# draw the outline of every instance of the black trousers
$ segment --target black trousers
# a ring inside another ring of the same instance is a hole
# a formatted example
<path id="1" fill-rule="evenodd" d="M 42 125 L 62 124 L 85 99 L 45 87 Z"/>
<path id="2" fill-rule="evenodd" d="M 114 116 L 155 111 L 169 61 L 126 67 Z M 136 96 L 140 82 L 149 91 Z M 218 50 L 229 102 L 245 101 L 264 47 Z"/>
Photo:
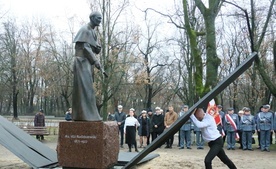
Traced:
<path id="1" fill-rule="evenodd" d="M 270 144 L 273 144 L 272 139 L 273 141 L 273 132 L 271 132 L 270 135 Z"/>
<path id="2" fill-rule="evenodd" d="M 163 131 L 155 131 L 153 132 L 152 133 L 152 141 L 154 141 L 157 137 L 163 133 Z"/>
<path id="3" fill-rule="evenodd" d="M 240 148 L 243 149 L 242 140 L 242 131 L 239 130 L 238 132 L 240 139 L 239 137 Z"/>
<path id="4" fill-rule="evenodd" d="M 42 135 L 36 135 L 36 139 L 39 139 L 44 140 L 44 136 Z"/>
<path id="5" fill-rule="evenodd" d="M 260 131 L 257 131 L 258 141 L 258 145 L 260 148 Z"/>
<path id="6" fill-rule="evenodd" d="M 119 126 L 120 140 L 120 145 L 122 146 L 124 143 L 124 127 L 123 126 Z"/>
<path id="7" fill-rule="evenodd" d="M 149 136 L 147 136 L 147 145 L 151 144 L 150 143 L 150 136 L 151 138 L 151 143 L 153 140 L 153 132 L 150 132 Z"/>
<path id="8" fill-rule="evenodd" d="M 233 162 L 230 160 L 223 149 L 223 141 L 222 137 L 220 137 L 213 141 L 210 141 L 208 144 L 210 148 L 210 149 L 206 156 L 204 161 L 206 169 L 212 169 L 212 161 L 216 156 L 225 164 L 231 169 L 237 169 Z"/>
<path id="9" fill-rule="evenodd" d="M 168 147 L 172 147 L 172 145 L 174 141 L 174 134 L 172 134 L 168 139 L 166 142 L 167 146 Z"/>

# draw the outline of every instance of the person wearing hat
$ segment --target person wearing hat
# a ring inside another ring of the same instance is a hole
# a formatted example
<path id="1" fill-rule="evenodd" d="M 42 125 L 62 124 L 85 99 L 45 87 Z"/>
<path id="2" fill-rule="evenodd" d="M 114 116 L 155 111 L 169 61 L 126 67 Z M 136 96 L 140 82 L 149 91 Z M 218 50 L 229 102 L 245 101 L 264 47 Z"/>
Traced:
<path id="1" fill-rule="evenodd" d="M 245 108 L 244 110 L 244 114 L 241 118 L 240 123 L 242 134 L 242 144 L 243 150 L 253 150 L 252 147 L 252 136 L 255 131 L 255 124 L 254 117 L 255 116 L 251 115 L 250 108 Z"/>
<path id="2" fill-rule="evenodd" d="M 186 148 L 189 149 L 191 149 L 191 136 L 192 124 L 190 118 L 185 124 L 184 123 L 180 129 L 180 148 L 178 149 L 184 149 L 184 144 L 186 144 Z M 186 114 L 188 110 L 188 106 L 186 105 L 185 104 L 179 114 L 179 115 L 178 119 L 179 118 L 185 114 Z"/>
<path id="3" fill-rule="evenodd" d="M 45 117 L 43 111 L 43 109 L 40 109 L 38 113 L 35 115 L 34 122 L 34 126 L 46 127 L 45 126 Z M 36 139 L 40 140 L 44 140 L 44 136 L 42 135 L 36 135 Z"/>
<path id="4" fill-rule="evenodd" d="M 227 149 L 230 150 L 230 149 L 235 150 L 236 138 L 236 136 L 237 128 L 235 130 L 235 124 L 236 126 L 236 127 L 239 126 L 239 119 L 237 114 L 234 114 L 234 109 L 232 108 L 228 108 L 227 111 L 228 113 L 225 118 L 225 124 L 227 125 L 225 125 L 227 133 Z M 231 123 L 231 122 L 232 121 L 236 124 Z"/>
<path id="5" fill-rule="evenodd" d="M 261 148 L 260 143 L 260 132 L 258 128 L 257 121 L 259 114 L 259 113 L 263 111 L 263 105 L 261 105 L 259 109 L 256 113 L 254 117 L 255 121 L 257 134 L 258 144 L 258 148 L 256 149 L 260 149 Z"/>
<path id="6" fill-rule="evenodd" d="M 140 117 L 138 119 L 139 124 L 140 122 L 140 127 L 138 129 L 138 134 L 140 137 L 140 148 L 144 148 L 143 143 L 147 144 L 147 137 L 149 136 L 150 132 L 150 120 L 147 116 L 147 113 L 144 109 L 141 113 Z"/>
<path id="7" fill-rule="evenodd" d="M 151 124 L 152 130 L 152 141 L 156 139 L 157 137 L 163 133 L 164 129 L 164 116 L 161 112 L 161 108 L 160 107 L 156 107 L 155 109 L 155 113 L 152 118 Z"/>
<path id="8" fill-rule="evenodd" d="M 133 144 L 134 145 L 136 153 L 137 151 L 138 153 L 136 138 L 136 130 L 138 126 L 139 128 L 140 124 L 136 118 L 134 116 L 134 112 L 133 110 L 135 109 L 130 109 L 129 112 L 129 116 L 125 119 L 124 128 L 123 128 L 125 136 L 126 136 L 125 141 L 127 145 L 128 143 L 129 152 L 131 152 L 131 148 Z"/>
<path id="9" fill-rule="evenodd" d="M 275 122 L 274 113 L 271 109 L 271 106 L 268 104 L 267 103 L 268 108 L 268 112 L 272 113 L 273 118 L 273 122 L 274 120 Z M 271 131 L 270 138 L 270 144 L 272 144 L 273 138 L 273 131 Z M 274 128 L 274 123 L 273 126 Z"/>
<path id="10" fill-rule="evenodd" d="M 244 108 L 238 112 L 238 116 L 240 124 L 240 126 L 238 126 L 238 132 L 240 139 L 239 138 L 238 142 L 240 145 L 239 149 L 243 149 L 242 140 L 242 135 L 241 122 L 241 118 L 244 114 Z"/>
<path id="11" fill-rule="evenodd" d="M 126 114 L 121 110 L 123 110 L 123 106 L 122 105 L 118 105 L 118 110 L 115 114 L 115 120 L 117 123 L 119 129 L 120 137 L 120 144 L 121 148 L 123 148 L 124 138 L 124 123 L 126 118 Z"/>
<path id="12" fill-rule="evenodd" d="M 260 130 L 260 141 L 261 151 L 265 151 L 269 152 L 270 144 L 270 138 L 271 130 L 273 133 L 273 115 L 270 111 L 269 113 L 269 106 L 267 105 L 263 105 L 262 112 L 259 113 L 257 117 L 257 127 L 259 132 Z"/>

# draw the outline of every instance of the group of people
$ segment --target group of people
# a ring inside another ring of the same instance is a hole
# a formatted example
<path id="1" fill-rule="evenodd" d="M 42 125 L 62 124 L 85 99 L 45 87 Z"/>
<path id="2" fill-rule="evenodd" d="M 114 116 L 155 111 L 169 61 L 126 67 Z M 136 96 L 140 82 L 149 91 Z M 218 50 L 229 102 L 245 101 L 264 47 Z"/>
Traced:
<path id="1" fill-rule="evenodd" d="M 245 107 L 237 113 L 234 113 L 234 108 L 228 108 L 226 112 L 222 112 L 222 105 L 217 106 L 221 122 L 217 125 L 217 129 L 223 137 L 223 143 L 226 140 L 228 150 L 235 150 L 237 141 L 240 143 L 239 149 L 248 150 L 253 151 L 252 145 L 255 141 L 253 134 L 257 131 L 259 148 L 260 150 L 270 152 L 269 148 L 272 143 L 272 139 L 273 131 L 276 132 L 276 113 L 273 113 L 270 109 L 270 105 L 262 105 L 259 110 L 254 116 L 251 112 L 250 108 Z M 190 119 L 180 128 L 179 133 L 179 142 L 178 146 L 182 149 L 186 146 L 187 149 L 191 149 L 191 142 L 192 144 L 191 136 L 193 132 L 195 135 L 195 142 L 198 149 L 204 149 L 204 140 L 202 137 L 201 131 Z M 188 106 L 184 105 L 179 113 L 179 117 L 183 116 L 188 110 Z"/>
<path id="2" fill-rule="evenodd" d="M 138 133 L 140 137 L 140 146 L 143 145 L 144 139 L 146 137 L 152 136 L 152 141 L 158 137 L 163 131 L 169 129 L 174 122 L 179 118 L 184 115 L 188 113 L 188 106 L 184 105 L 180 113 L 175 113 L 173 106 L 169 106 L 165 114 L 163 114 L 162 110 L 159 106 L 155 108 L 155 113 L 149 110 L 146 115 L 146 111 L 142 111 L 139 116 L 135 116 L 135 111 L 132 107 L 129 111 L 128 115 L 122 111 L 124 106 L 119 105 L 118 110 L 114 115 L 114 119 L 117 123 L 119 128 L 121 140 L 120 144 L 123 149 L 124 134 L 126 136 L 125 140 L 128 145 L 129 151 L 130 153 L 133 146 L 134 146 L 136 152 L 138 152 L 136 140 L 136 130 L 142 131 Z M 181 127 L 180 132 L 180 149 L 184 149 L 184 139 L 186 142 L 187 148 L 191 150 L 190 143 L 186 140 L 189 140 L 189 135 L 187 138 L 184 134 L 189 133 L 186 129 L 185 125 L 195 124 L 197 127 L 201 138 L 208 142 L 210 149 L 204 160 L 205 166 L 207 169 L 212 168 L 212 161 L 217 155 L 221 160 L 224 163 L 231 169 L 236 169 L 236 167 L 232 161 L 228 158 L 223 149 L 223 140 L 221 135 L 218 129 L 215 121 L 213 117 L 201 109 L 196 109 L 191 116 L 189 121 L 188 121 Z M 166 142 L 166 148 L 171 148 L 174 140 L 174 134 L 172 134 Z M 203 148 L 203 142 L 197 147 Z M 147 138 L 147 143 L 149 140 Z"/>
<path id="3" fill-rule="evenodd" d="M 272 139 L 273 131 L 276 131 L 276 114 L 270 110 L 270 105 L 262 105 L 259 110 L 255 115 L 252 114 L 250 108 L 245 107 L 236 114 L 234 112 L 233 108 L 229 108 L 225 114 L 222 110 L 222 106 L 219 105 L 219 111 L 222 121 L 222 129 L 224 129 L 226 133 L 227 143 L 227 149 L 230 150 L 230 149 L 234 150 L 235 148 L 236 140 L 239 140 L 240 144 L 240 149 L 253 151 L 252 144 L 255 140 L 253 136 L 254 133 L 257 132 L 258 138 L 258 142 L 259 146 L 258 149 L 262 149 L 260 150 L 269 152 L 270 144 L 272 143 Z"/>
<path id="4" fill-rule="evenodd" d="M 147 110 L 149 111 L 143 110 L 138 116 L 133 108 L 130 109 L 128 114 L 123 112 L 123 106 L 119 105 L 116 114 L 109 113 L 107 119 L 113 121 L 113 120 L 117 122 L 119 128 L 120 140 L 120 144 L 121 148 L 124 148 L 124 138 L 126 137 L 125 141 L 131 149 L 131 145 L 135 145 L 136 143 L 130 143 L 128 137 L 130 132 L 127 132 L 126 129 L 130 126 L 132 127 L 135 126 L 136 130 L 132 129 L 133 133 L 137 130 L 139 136 L 140 148 L 143 148 L 153 141 L 166 130 L 170 128 L 170 127 L 174 122 L 188 111 L 189 107 L 186 105 L 184 105 L 179 113 L 175 113 L 173 106 L 169 106 L 165 113 L 160 107 L 156 107 L 154 113 L 151 109 Z M 191 149 L 191 130 L 194 130 L 196 137 L 196 142 L 198 149 L 203 149 L 204 143 L 203 138 L 202 140 L 201 132 L 199 128 L 193 126 L 191 119 L 183 125 L 179 131 L 179 138 L 178 143 L 179 149 L 184 149 L 184 144 L 186 144 L 187 149 Z M 172 148 L 174 140 L 174 134 L 169 137 L 165 143 L 165 148 Z M 126 123 L 128 117 L 134 118 L 136 119 L 138 123 L 130 122 L 132 124 Z M 136 137 L 133 137 L 133 142 L 136 140 Z"/>
<path id="5" fill-rule="evenodd" d="M 125 137 L 125 142 L 128 146 L 130 153 L 131 149 L 134 145 L 135 151 L 137 151 L 138 152 L 136 140 L 136 132 L 138 129 L 138 134 L 140 138 L 139 140 L 140 142 L 140 148 L 144 147 L 150 143 L 150 136 L 152 141 L 155 139 L 163 132 L 164 128 L 164 120 L 163 111 L 160 107 L 156 107 L 155 109 L 155 113 L 152 112 L 152 110 L 147 110 L 149 111 L 144 110 L 137 116 L 135 113 L 135 109 L 131 108 L 127 114 L 123 112 L 123 106 L 119 104 L 118 109 L 118 110 L 114 115 L 110 114 L 109 113 L 108 118 L 109 120 L 113 120 L 117 122 L 119 128 L 120 138 L 120 145 L 122 149 L 124 144 L 124 139 Z"/>
<path id="6" fill-rule="evenodd" d="M 255 143 L 255 139 L 253 135 L 256 131 L 258 135 L 258 141 L 259 145 L 258 149 L 262 149 L 260 150 L 270 152 L 269 148 L 272 141 L 272 137 L 273 131 L 276 131 L 275 125 L 276 121 L 274 120 L 276 116 L 270 109 L 270 105 L 262 105 L 259 110 L 254 116 L 251 112 L 250 108 L 246 107 L 234 114 L 234 108 L 228 108 L 226 112 L 222 112 L 222 106 L 218 104 L 218 110 L 221 121 L 217 127 L 223 137 L 224 141 L 226 140 L 227 144 L 227 150 L 235 150 L 237 141 L 240 143 L 239 149 L 248 150 L 253 151 L 252 144 Z"/>

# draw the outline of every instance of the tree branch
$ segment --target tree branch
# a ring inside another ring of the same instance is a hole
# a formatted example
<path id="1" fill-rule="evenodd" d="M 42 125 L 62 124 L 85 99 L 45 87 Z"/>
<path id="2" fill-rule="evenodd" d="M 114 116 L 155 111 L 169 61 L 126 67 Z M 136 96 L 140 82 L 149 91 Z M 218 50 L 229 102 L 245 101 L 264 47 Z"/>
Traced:
<path id="1" fill-rule="evenodd" d="M 198 8 L 203 15 L 204 15 L 205 11 L 206 13 L 206 8 L 202 1 L 200 0 L 195 0 L 195 3 Z"/>
<path id="2" fill-rule="evenodd" d="M 257 48 L 259 49 L 260 46 L 262 42 L 265 35 L 268 24 L 271 17 L 273 8 L 275 1 L 276 0 L 272 0 L 270 6 L 267 16 L 264 27 L 263 27 L 261 35 L 258 41 Z"/>
<path id="3" fill-rule="evenodd" d="M 150 73 L 154 68 L 161 66 L 159 67 L 167 66 L 167 64 L 161 64 L 157 63 L 156 65 L 151 67 L 150 69 Z"/>
<path id="4" fill-rule="evenodd" d="M 161 15 L 169 18 L 173 25 L 174 24 L 177 28 L 184 29 L 186 28 L 184 27 L 179 25 L 175 22 L 174 21 L 171 16 L 160 12 L 156 10 L 151 8 L 148 8 L 144 11 L 146 14 L 148 10 L 151 10 Z"/>

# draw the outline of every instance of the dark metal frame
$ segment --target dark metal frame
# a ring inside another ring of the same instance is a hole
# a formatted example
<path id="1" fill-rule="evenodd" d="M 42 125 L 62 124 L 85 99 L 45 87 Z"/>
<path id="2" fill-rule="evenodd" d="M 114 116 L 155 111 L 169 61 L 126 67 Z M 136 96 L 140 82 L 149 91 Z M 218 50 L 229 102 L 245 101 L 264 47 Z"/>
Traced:
<path id="1" fill-rule="evenodd" d="M 257 54 L 258 53 L 254 52 L 242 63 L 227 77 L 223 80 L 214 88 L 201 99 L 196 103 L 189 109 L 187 114 L 181 117 L 167 130 L 162 133 L 162 135 L 156 139 L 148 146 L 144 149 L 138 154 L 122 168 L 127 169 L 133 167 L 148 154 L 153 151 L 161 145 L 167 140 L 169 136 L 177 132 L 184 123 L 188 120 L 189 120 L 190 116 L 194 110 L 194 109 L 205 106 L 207 105 L 209 101 L 215 97 L 229 85 L 245 71 L 251 66 L 253 62 L 257 57 Z"/>

